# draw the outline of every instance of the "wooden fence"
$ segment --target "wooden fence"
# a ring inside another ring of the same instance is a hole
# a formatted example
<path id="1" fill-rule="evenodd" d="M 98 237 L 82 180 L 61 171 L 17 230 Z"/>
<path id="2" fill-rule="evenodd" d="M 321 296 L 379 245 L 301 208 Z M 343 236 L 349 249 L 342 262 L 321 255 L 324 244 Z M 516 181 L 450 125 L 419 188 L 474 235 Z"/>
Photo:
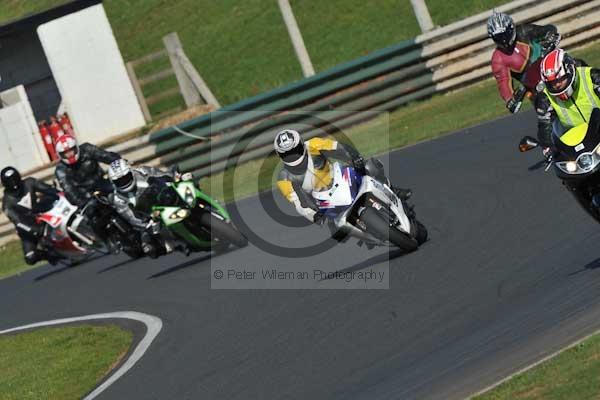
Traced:
<path id="1" fill-rule="evenodd" d="M 211 104 L 220 109 L 219 103 L 185 53 L 182 46 L 177 33 L 171 33 L 162 38 L 165 48 L 147 55 L 141 58 L 126 63 L 126 67 L 144 116 L 147 122 L 181 111 L 184 107 L 180 106 L 175 107 L 156 115 L 151 115 L 150 106 L 170 98 L 181 95 L 187 108 L 202 104 Z M 158 93 L 148 96 L 144 95 L 144 87 L 173 77 L 174 75 L 177 80 L 178 85 L 170 87 Z M 170 59 L 170 66 L 140 77 L 136 69 L 159 61 L 166 58 Z"/>

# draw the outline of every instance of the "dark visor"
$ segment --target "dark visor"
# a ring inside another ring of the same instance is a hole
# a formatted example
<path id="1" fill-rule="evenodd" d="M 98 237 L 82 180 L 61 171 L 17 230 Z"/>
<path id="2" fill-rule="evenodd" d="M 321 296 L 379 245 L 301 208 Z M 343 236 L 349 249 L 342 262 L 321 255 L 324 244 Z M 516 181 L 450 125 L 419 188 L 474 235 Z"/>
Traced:
<path id="1" fill-rule="evenodd" d="M 510 29 L 508 29 L 504 32 L 493 35 L 493 41 L 497 44 L 505 48 L 510 48 L 512 45 L 514 30 Z"/>
<path id="2" fill-rule="evenodd" d="M 131 172 L 129 172 L 129 173 L 121 177 L 114 180 L 113 181 L 114 185 L 118 188 L 124 188 L 131 184 L 133 177 Z"/>
<path id="3" fill-rule="evenodd" d="M 71 148 L 72 149 L 68 149 L 60 153 L 63 158 L 70 158 L 75 156 L 76 155 L 76 151 L 75 150 Z"/>
<path id="4" fill-rule="evenodd" d="M 297 161 L 304 153 L 304 147 L 301 145 L 299 145 L 294 148 L 286 152 L 281 154 L 281 157 L 283 161 L 288 163 Z"/>

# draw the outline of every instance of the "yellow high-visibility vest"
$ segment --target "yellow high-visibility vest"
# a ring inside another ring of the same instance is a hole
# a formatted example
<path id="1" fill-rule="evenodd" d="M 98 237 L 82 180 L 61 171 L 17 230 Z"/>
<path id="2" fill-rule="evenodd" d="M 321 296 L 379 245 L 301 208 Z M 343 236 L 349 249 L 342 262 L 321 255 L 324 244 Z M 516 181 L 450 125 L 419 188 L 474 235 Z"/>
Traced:
<path id="1" fill-rule="evenodd" d="M 591 67 L 577 67 L 577 81 L 574 86 L 574 93 L 568 100 L 564 101 L 553 95 L 548 92 L 547 87 L 544 91 L 550 101 L 553 108 L 556 112 L 561 123 L 565 128 L 569 129 L 584 123 L 588 122 L 594 108 L 600 108 L 600 99 L 593 90 L 594 86 L 591 77 Z"/>

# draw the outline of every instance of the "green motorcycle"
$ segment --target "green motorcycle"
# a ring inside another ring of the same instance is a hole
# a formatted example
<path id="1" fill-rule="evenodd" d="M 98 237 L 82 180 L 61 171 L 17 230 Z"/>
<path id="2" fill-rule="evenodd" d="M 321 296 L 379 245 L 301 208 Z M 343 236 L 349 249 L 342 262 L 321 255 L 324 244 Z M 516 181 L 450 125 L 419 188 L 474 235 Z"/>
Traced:
<path id="1" fill-rule="evenodd" d="M 152 207 L 152 219 L 158 221 L 172 233 L 176 238 L 185 242 L 192 251 L 207 251 L 214 250 L 218 252 L 224 251 L 231 245 L 241 248 L 248 244 L 247 238 L 235 228 L 226 209 L 215 200 L 201 191 L 191 179 L 186 181 L 164 182 L 157 191 L 154 203 Z"/>

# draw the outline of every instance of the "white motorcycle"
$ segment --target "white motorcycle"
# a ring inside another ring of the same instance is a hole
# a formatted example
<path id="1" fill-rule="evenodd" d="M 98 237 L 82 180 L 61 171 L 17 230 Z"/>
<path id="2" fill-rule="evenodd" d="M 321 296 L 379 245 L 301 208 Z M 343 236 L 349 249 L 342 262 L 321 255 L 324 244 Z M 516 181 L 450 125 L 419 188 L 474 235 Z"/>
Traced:
<path id="1" fill-rule="evenodd" d="M 45 212 L 38 214 L 36 218 L 39 223 L 44 223 L 45 227 L 41 242 L 42 246 L 47 247 L 61 257 L 72 262 L 81 262 L 93 255 L 97 251 L 107 253 L 103 246 L 93 233 L 83 212 L 78 210 L 77 206 L 71 204 L 66 198 L 63 193 L 59 193 L 58 200 L 55 201 L 52 208 Z"/>
<path id="2" fill-rule="evenodd" d="M 338 232 L 358 238 L 360 244 L 365 243 L 370 249 L 374 246 L 395 246 L 406 252 L 415 251 L 427 238 L 427 231 L 424 225 L 417 220 L 413 211 L 403 203 L 391 189 L 389 182 L 383 173 L 383 168 L 379 160 L 371 159 L 366 162 L 367 175 L 360 176 L 353 167 L 343 166 L 336 162 L 332 164 L 332 182 L 328 188 L 311 192 L 319 208 L 333 223 Z"/>

